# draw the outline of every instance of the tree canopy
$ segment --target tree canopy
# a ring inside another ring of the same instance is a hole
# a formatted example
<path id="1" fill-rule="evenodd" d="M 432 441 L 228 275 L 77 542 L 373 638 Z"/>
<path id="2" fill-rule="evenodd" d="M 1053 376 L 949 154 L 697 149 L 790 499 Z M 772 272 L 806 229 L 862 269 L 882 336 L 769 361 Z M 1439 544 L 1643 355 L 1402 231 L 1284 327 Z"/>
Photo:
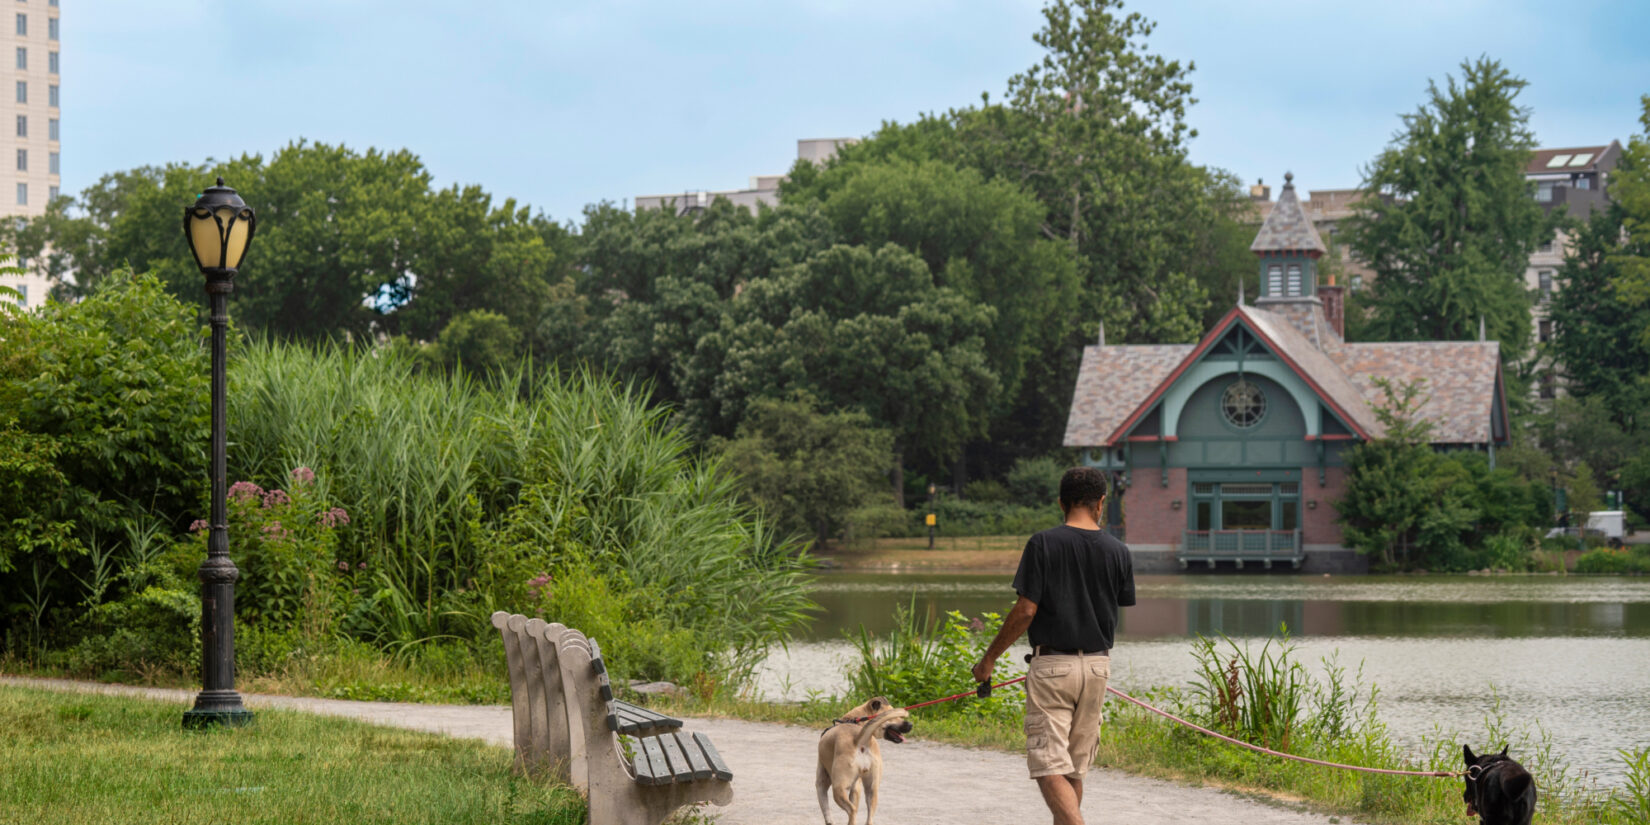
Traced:
<path id="1" fill-rule="evenodd" d="M 1535 142 L 1528 125 L 1529 111 L 1515 100 L 1526 84 L 1495 61 L 1483 58 L 1461 64 L 1461 80 L 1449 76 L 1444 86 L 1429 82 L 1427 100 L 1415 112 L 1402 116 L 1403 125 L 1387 148 L 1363 172 L 1366 196 L 1343 226 L 1353 250 L 1376 274 L 1362 303 L 1369 312 L 1361 329 L 1373 340 L 1470 340 L 1476 338 L 1482 318 L 1490 338 L 1501 342 L 1504 358 L 1521 358 L 1530 339 L 1530 297 L 1523 285 L 1523 273 L 1536 246 L 1552 237 L 1553 226 L 1533 199 L 1523 175 Z"/>

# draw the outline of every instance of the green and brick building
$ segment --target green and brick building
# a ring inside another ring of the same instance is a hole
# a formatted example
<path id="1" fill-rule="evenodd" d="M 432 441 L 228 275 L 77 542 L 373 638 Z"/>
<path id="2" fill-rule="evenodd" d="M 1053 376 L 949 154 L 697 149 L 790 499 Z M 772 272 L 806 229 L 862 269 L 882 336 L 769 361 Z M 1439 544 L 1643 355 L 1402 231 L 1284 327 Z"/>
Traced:
<path id="1" fill-rule="evenodd" d="M 1343 545 L 1335 505 L 1345 489 L 1344 451 L 1384 432 L 1371 404 L 1383 399 L 1376 380 L 1425 381 L 1418 417 L 1430 422 L 1437 447 L 1493 451 L 1507 441 L 1507 414 L 1497 341 L 1352 343 L 1343 340 L 1344 286 L 1318 283 L 1317 261 L 1327 250 L 1296 197 L 1290 175 L 1283 192 L 1252 243 L 1261 273 L 1261 293 L 1251 306 L 1242 300 L 1195 344 L 1090 346 L 1083 353 L 1064 444 L 1085 450 L 1085 462 L 1113 473 L 1120 491 L 1108 506 L 1108 524 L 1125 538 L 1141 571 L 1237 565 L 1314 572 L 1362 570 L 1362 559 Z"/>

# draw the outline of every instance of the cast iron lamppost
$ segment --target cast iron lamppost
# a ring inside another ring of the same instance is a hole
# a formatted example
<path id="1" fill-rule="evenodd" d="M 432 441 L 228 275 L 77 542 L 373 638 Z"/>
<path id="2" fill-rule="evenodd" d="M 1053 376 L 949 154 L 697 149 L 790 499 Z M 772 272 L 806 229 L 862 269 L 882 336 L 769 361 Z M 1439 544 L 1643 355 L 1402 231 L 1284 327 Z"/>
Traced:
<path id="1" fill-rule="evenodd" d="M 186 729 L 247 725 L 253 718 L 234 689 L 234 584 L 240 574 L 228 554 L 226 503 L 226 351 L 227 301 L 235 276 L 255 231 L 255 214 L 220 176 L 185 212 L 182 229 L 204 278 L 209 299 L 212 340 L 211 369 L 211 493 L 208 554 L 198 573 L 202 586 L 203 690 L 198 694 L 194 707 L 183 715 L 183 724 Z"/>

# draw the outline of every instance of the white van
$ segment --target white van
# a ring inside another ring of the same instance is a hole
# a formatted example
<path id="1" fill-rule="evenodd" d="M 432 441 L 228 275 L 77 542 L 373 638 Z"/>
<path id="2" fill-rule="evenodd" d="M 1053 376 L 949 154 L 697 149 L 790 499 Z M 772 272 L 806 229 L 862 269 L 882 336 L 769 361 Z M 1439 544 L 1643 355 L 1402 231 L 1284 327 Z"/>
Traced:
<path id="1" fill-rule="evenodd" d="M 1586 534 L 1605 538 L 1612 547 L 1620 547 L 1626 532 L 1626 524 L 1625 511 L 1615 510 L 1613 511 L 1598 511 L 1589 514 L 1586 526 Z M 1546 535 L 1550 538 L 1565 534 L 1576 535 L 1575 528 L 1554 528 Z"/>

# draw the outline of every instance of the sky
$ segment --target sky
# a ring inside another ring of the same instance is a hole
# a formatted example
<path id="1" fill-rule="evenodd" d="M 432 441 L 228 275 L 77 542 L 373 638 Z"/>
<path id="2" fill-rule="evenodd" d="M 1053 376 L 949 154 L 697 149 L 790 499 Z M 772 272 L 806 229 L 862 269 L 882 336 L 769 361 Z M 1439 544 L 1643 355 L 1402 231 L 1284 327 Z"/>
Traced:
<path id="1" fill-rule="evenodd" d="M 585 204 L 649 194 L 744 188 L 750 176 L 786 172 L 801 138 L 865 136 L 882 124 L 1002 97 L 1008 78 L 1039 60 L 1040 0 L 498 0 L 283 0 L 273 3 L 178 0 L 62 0 L 62 189 L 72 195 L 109 173 L 138 166 L 271 153 L 299 138 L 354 147 L 407 148 L 420 155 L 438 185 L 478 183 L 497 198 L 512 197 L 559 220 L 578 220 Z M 1434 80 L 1441 82 L 1467 59 L 1492 56 L 1530 83 L 1521 96 L 1541 146 L 1601 144 L 1638 134 L 1639 97 L 1650 91 L 1650 3 L 1510 0 L 1265 0 L 1136 0 L 1126 6 L 1157 22 L 1148 49 L 1193 64 L 1192 160 L 1278 184 L 1287 169 L 1304 190 L 1352 187 Z"/>

